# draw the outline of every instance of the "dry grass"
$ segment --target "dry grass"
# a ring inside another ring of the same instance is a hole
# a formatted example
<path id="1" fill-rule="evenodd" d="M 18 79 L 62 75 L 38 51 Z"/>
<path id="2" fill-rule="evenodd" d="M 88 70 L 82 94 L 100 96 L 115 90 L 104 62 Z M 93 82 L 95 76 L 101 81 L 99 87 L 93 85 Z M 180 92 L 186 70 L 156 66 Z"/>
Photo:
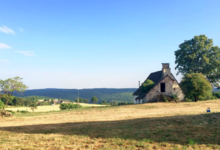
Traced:
<path id="1" fill-rule="evenodd" d="M 33 110 L 36 112 L 41 112 L 56 111 L 60 111 L 59 105 L 53 105 L 55 106 L 50 105 L 47 105 L 43 106 L 38 106 L 37 109 Z M 27 111 L 32 112 L 31 108 L 29 107 L 10 107 L 5 109 L 8 110 L 15 112 L 19 110 L 20 111 Z"/>
<path id="2" fill-rule="evenodd" d="M 38 106 L 37 109 L 34 110 L 34 112 L 43 112 L 56 111 L 60 111 L 60 110 L 59 106 L 61 105 L 47 105 L 45 106 Z M 22 110 L 32 112 L 31 108 L 29 107 L 9 107 L 5 109 L 7 110 L 11 110 L 9 111 L 17 112 L 17 110 L 22 111 Z M 92 104 L 78 103 L 84 107 L 103 107 L 107 105 L 93 104 Z"/>
<path id="3" fill-rule="evenodd" d="M 84 107 L 100 107 L 109 106 L 107 105 L 93 104 L 81 103 L 78 103 Z"/>
<path id="4" fill-rule="evenodd" d="M 91 108 L 68 111 L 64 111 L 53 113 L 43 114 L 39 114 L 36 116 L 30 116 L 26 115 L 9 118 L 0 119 L 0 149 L 77 149 L 168 149 L 219 149 L 220 141 L 220 100 L 213 100 L 194 103 L 157 103 L 133 105 L 99 108 Z M 206 113 L 207 106 L 211 108 L 212 113 Z"/>

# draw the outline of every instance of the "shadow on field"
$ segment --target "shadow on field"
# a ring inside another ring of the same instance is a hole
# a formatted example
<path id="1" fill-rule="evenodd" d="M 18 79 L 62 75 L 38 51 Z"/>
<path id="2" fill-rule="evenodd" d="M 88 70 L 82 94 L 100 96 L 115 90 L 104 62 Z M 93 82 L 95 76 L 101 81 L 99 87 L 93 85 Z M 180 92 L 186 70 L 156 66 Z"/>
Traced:
<path id="1" fill-rule="evenodd" d="M 195 142 L 199 144 L 220 144 L 220 113 L 211 113 L 209 114 L 192 115 L 184 116 L 167 117 L 149 118 L 143 118 L 127 120 L 113 121 L 84 122 L 72 123 L 51 124 L 33 125 L 24 126 L 8 127 L 1 127 L 0 130 L 3 131 L 9 131 L 17 133 L 38 134 L 54 134 L 73 135 L 77 135 L 88 136 L 92 138 L 117 138 L 135 140 L 141 141 L 145 141 L 166 142 L 180 144 L 187 144 L 191 141 Z"/>

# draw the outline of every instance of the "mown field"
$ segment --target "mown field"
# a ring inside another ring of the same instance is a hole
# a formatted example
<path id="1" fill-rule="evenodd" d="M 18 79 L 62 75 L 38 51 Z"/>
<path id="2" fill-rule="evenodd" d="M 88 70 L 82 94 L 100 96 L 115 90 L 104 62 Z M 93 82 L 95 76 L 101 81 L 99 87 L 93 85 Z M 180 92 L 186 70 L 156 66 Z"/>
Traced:
<path id="1" fill-rule="evenodd" d="M 45 112 L 56 111 L 60 111 L 60 105 L 46 105 L 44 106 L 38 106 L 37 109 L 34 109 L 34 112 Z M 9 111 L 17 112 L 18 110 L 21 111 L 27 111 L 32 112 L 31 108 L 29 107 L 9 107 L 5 109 L 7 110 L 11 110 Z M 93 104 L 79 103 L 81 106 L 86 107 L 103 107 L 107 105 Z"/>
<path id="2" fill-rule="evenodd" d="M 0 118 L 0 149 L 46 149 L 50 150 L 69 149 L 107 149 L 105 150 L 117 149 L 121 150 L 126 149 L 162 149 L 167 150 L 206 149 L 220 149 L 220 100 L 211 100 L 194 103 L 196 102 L 170 103 L 156 103 L 133 105 L 97 108 L 85 108 L 77 110 L 55 112 L 43 113 L 36 113 L 35 115 L 31 116 L 27 114 L 18 115 L 12 118 Z M 212 113 L 206 113 L 207 106 L 211 108 Z"/>

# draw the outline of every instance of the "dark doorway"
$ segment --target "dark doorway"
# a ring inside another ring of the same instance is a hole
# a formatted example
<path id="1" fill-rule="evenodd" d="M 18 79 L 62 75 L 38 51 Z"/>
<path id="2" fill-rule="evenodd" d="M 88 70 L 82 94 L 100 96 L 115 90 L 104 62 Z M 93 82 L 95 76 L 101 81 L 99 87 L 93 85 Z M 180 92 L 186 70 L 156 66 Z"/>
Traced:
<path id="1" fill-rule="evenodd" d="M 160 84 L 161 92 L 165 92 L 165 83 L 162 83 Z"/>

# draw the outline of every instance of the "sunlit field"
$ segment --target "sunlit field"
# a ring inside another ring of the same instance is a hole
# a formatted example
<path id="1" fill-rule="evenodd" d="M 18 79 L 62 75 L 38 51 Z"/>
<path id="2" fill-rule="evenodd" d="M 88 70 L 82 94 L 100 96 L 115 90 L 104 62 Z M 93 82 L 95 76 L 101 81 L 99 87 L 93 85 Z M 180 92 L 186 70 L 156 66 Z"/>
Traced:
<path id="1" fill-rule="evenodd" d="M 117 106 L 113 107 L 87 108 L 65 111 L 45 113 L 36 113 L 35 117 L 27 114 L 17 115 L 11 118 L 1 118 L 0 131 L 0 149 L 47 149 L 51 150 L 56 149 L 96 149 L 94 150 L 103 149 L 131 149 L 161 149 L 168 150 L 173 149 L 177 150 L 194 149 L 220 149 L 220 100 L 209 100 L 211 101 L 172 103 L 154 103 L 133 105 Z M 206 112 L 207 107 L 211 107 L 211 113 Z"/>
<path id="2" fill-rule="evenodd" d="M 34 109 L 34 112 L 43 112 L 56 111 L 60 111 L 60 110 L 59 106 L 61 105 L 47 105 L 45 106 L 38 106 L 37 109 Z M 15 112 L 20 111 L 27 111 L 32 112 L 31 108 L 29 107 L 10 107 L 8 108 L 5 109 L 8 110 Z M 78 103 L 84 107 L 103 107 L 107 105 L 92 104 Z"/>

